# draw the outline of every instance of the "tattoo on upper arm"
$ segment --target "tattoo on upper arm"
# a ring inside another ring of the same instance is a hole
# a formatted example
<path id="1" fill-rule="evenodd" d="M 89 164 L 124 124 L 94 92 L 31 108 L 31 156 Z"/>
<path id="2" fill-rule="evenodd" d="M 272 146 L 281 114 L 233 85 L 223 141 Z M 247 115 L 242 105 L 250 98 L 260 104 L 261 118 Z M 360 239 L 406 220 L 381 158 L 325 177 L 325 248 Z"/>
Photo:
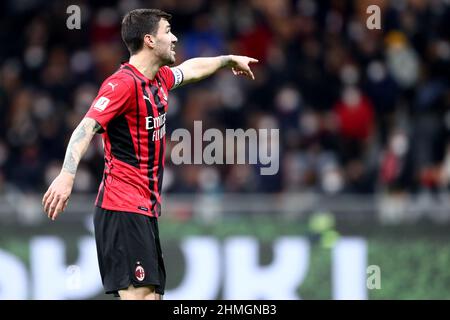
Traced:
<path id="1" fill-rule="evenodd" d="M 71 174 L 75 174 L 79 163 L 91 140 L 94 134 L 100 130 L 101 126 L 93 119 L 86 118 L 82 120 L 82 121 L 74 131 L 68 145 L 63 165 L 63 169 Z"/>

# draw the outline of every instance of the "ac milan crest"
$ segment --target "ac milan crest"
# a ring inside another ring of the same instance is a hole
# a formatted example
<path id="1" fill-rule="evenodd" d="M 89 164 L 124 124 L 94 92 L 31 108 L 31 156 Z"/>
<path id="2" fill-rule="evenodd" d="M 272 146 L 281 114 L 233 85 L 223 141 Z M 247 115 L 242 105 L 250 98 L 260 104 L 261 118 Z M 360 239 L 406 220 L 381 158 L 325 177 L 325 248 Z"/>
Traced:
<path id="1" fill-rule="evenodd" d="M 143 281 L 145 277 L 145 271 L 144 269 L 140 264 L 138 261 L 136 268 L 135 269 L 135 276 L 138 281 Z"/>

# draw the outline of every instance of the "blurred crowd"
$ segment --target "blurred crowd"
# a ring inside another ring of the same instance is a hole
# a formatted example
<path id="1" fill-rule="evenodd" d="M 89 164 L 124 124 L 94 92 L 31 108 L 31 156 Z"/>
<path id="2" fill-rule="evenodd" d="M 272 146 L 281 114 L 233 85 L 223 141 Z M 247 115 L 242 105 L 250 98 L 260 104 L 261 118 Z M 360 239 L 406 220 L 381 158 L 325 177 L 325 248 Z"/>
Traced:
<path id="1" fill-rule="evenodd" d="M 230 53 L 247 55 L 259 59 L 259 64 L 253 66 L 256 81 L 236 77 L 229 71 L 222 71 L 210 79 L 171 91 L 167 133 L 167 151 L 164 185 L 165 192 L 270 192 L 311 191 L 328 194 L 390 192 L 420 192 L 424 190 L 447 190 L 450 185 L 450 43 L 450 7 L 448 1 L 430 0 L 367 1 L 259 0 L 226 0 L 94 1 L 11 0 L 0 3 L 0 194 L 11 191 L 42 192 L 60 170 L 70 135 L 88 109 L 102 81 L 117 69 L 121 61 L 128 60 L 128 53 L 120 38 L 120 18 L 132 8 L 157 7 L 172 14 L 172 31 L 178 37 L 177 64 L 192 57 L 221 55 Z M 170 134 L 177 128 L 192 129 L 194 120 L 203 120 L 203 128 L 280 128 L 280 169 L 278 175 L 260 176 L 260 165 L 173 165 L 170 160 L 171 147 Z M 75 192 L 95 192 L 102 176 L 103 156 L 101 140 L 97 136 L 78 169 Z M 74 3 L 81 8 L 81 30 L 68 30 L 66 8 Z M 366 25 L 368 6 L 373 4 L 381 7 L 381 30 L 369 30 Z"/>

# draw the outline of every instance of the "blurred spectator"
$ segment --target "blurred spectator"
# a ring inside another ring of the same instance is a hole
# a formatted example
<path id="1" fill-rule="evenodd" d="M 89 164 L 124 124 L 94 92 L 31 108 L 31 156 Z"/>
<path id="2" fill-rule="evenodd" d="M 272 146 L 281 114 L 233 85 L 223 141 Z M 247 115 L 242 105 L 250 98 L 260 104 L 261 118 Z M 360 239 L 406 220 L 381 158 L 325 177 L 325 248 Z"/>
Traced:
<path id="1" fill-rule="evenodd" d="M 389 190 L 400 191 L 405 191 L 412 185 L 413 179 L 412 165 L 410 155 L 410 149 L 408 135 L 402 130 L 395 130 L 389 138 L 387 149 L 382 154 L 380 169 L 380 173 L 381 185 Z"/>
<path id="2" fill-rule="evenodd" d="M 341 154 L 342 152 L 344 162 L 350 159 L 361 157 L 365 147 L 374 130 L 374 113 L 373 106 L 368 97 L 363 95 L 360 90 L 355 87 L 349 86 L 343 90 L 341 99 L 335 104 L 334 108 L 338 121 L 339 132 L 341 136 Z"/>

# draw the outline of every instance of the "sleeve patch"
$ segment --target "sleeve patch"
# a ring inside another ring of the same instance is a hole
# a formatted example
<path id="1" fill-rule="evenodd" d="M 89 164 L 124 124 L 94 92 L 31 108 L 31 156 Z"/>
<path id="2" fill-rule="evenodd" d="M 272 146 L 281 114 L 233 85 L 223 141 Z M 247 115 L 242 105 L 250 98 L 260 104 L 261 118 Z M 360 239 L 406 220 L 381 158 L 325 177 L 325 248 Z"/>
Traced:
<path id="1" fill-rule="evenodd" d="M 107 98 L 103 96 L 99 98 L 94 105 L 93 108 L 101 112 L 105 110 L 105 109 L 111 100 Z"/>

